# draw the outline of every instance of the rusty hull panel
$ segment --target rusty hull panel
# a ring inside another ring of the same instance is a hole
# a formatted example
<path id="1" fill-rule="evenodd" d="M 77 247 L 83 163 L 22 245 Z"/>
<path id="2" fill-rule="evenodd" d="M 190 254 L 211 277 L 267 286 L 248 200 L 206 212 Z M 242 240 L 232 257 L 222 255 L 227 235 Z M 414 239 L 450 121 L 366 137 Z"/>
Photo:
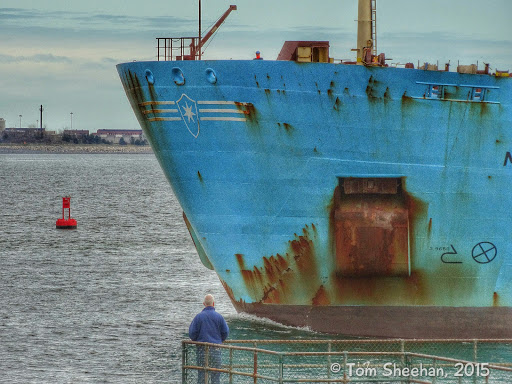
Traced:
<path id="1" fill-rule="evenodd" d="M 358 194 L 345 194 L 340 198 L 335 199 L 338 203 L 334 213 L 335 223 L 336 258 L 336 273 L 342 276 L 362 277 L 373 276 L 410 276 L 409 247 L 409 225 L 408 212 L 405 198 L 395 194 L 366 193 Z"/>

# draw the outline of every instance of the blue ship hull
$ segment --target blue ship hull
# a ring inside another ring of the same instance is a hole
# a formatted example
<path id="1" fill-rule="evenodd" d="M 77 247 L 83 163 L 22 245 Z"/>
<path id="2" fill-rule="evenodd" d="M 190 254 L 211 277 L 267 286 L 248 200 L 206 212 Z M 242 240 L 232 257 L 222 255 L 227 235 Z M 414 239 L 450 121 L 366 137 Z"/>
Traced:
<path id="1" fill-rule="evenodd" d="M 357 65 L 256 61 L 233 61 L 131 62 L 117 67 L 131 105 L 183 209 L 186 222 L 203 264 L 216 271 L 236 309 L 292 325 L 307 326 L 320 331 L 366 336 L 423 337 L 512 337 L 512 264 L 511 219 L 512 197 L 508 192 L 512 173 L 512 111 L 512 80 L 493 76 Z"/>

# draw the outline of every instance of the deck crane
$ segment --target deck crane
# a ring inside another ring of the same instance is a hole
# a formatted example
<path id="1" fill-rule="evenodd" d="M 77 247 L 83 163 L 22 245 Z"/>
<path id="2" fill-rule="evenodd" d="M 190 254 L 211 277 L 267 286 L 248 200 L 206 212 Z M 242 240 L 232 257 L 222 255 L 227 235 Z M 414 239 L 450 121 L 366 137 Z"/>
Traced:
<path id="1" fill-rule="evenodd" d="M 162 60 L 166 61 L 171 60 L 194 60 L 201 59 L 202 52 L 201 49 L 218 29 L 233 10 L 237 10 L 237 5 L 231 5 L 215 23 L 205 35 L 201 39 L 201 9 L 199 5 L 199 37 L 157 38 L 158 43 L 157 50 L 157 55 L 158 61 Z"/>
<path id="2" fill-rule="evenodd" d="M 221 25 L 233 10 L 237 10 L 237 5 L 230 5 L 228 9 L 224 13 L 217 21 L 212 27 L 205 35 L 201 40 L 200 29 L 201 31 L 201 16 L 199 16 L 199 38 L 200 42 L 197 46 L 190 45 L 191 52 L 191 56 L 195 59 L 198 55 L 199 61 L 201 58 L 201 53 L 202 55 L 201 49 Z"/>

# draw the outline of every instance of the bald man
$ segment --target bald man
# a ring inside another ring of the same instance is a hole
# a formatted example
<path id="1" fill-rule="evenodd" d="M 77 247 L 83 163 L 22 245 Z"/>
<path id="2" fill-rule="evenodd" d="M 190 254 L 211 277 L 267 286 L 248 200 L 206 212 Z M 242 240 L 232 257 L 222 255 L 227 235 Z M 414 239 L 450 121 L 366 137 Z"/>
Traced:
<path id="1" fill-rule="evenodd" d="M 227 324 L 222 315 L 215 311 L 214 297 L 210 294 L 205 296 L 203 304 L 205 308 L 200 313 L 196 315 L 189 327 L 189 337 L 194 341 L 220 344 L 228 338 L 229 329 Z M 221 368 L 221 349 L 209 347 L 209 352 L 210 360 L 209 367 Z M 197 366 L 204 366 L 204 358 L 205 350 L 203 345 L 197 347 Z M 216 384 L 220 383 L 220 374 L 217 372 L 211 372 L 212 384 Z M 199 370 L 198 373 L 198 383 L 204 383 L 204 371 Z"/>

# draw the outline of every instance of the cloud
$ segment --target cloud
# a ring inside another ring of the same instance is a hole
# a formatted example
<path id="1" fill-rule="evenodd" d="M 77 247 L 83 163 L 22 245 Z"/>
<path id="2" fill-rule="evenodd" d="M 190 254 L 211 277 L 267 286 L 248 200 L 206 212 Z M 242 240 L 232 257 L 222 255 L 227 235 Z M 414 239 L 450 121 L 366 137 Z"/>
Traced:
<path id="1" fill-rule="evenodd" d="M 83 31 L 98 31 L 102 32 L 116 30 L 123 31 L 127 30 L 140 32 L 141 31 L 152 31 L 164 28 L 167 30 L 172 29 L 181 31 L 188 26 L 195 29 L 196 21 L 191 19 L 172 16 L 141 17 L 113 14 L 102 14 L 90 12 L 50 11 L 41 11 L 32 9 L 8 8 L 0 8 L 0 30 L 14 30 L 18 31 L 22 30 L 29 33 L 35 29 L 44 28 L 48 30 L 68 30 L 71 32 L 80 30 Z"/>
<path id="2" fill-rule="evenodd" d="M 19 22 L 20 20 L 24 20 L 37 18 L 41 14 L 38 11 L 18 8 L 0 8 L 0 20 L 7 21 L 12 21 Z"/>
<path id="3" fill-rule="evenodd" d="M 23 62 L 44 63 L 64 63 L 69 64 L 73 62 L 69 57 L 63 56 L 56 56 L 52 54 L 36 54 L 29 56 L 16 56 L 10 55 L 0 54 L 0 63 L 19 63 Z"/>
<path id="4" fill-rule="evenodd" d="M 109 64 L 117 64 L 119 59 L 108 57 L 104 57 L 100 60 L 104 63 Z"/>

